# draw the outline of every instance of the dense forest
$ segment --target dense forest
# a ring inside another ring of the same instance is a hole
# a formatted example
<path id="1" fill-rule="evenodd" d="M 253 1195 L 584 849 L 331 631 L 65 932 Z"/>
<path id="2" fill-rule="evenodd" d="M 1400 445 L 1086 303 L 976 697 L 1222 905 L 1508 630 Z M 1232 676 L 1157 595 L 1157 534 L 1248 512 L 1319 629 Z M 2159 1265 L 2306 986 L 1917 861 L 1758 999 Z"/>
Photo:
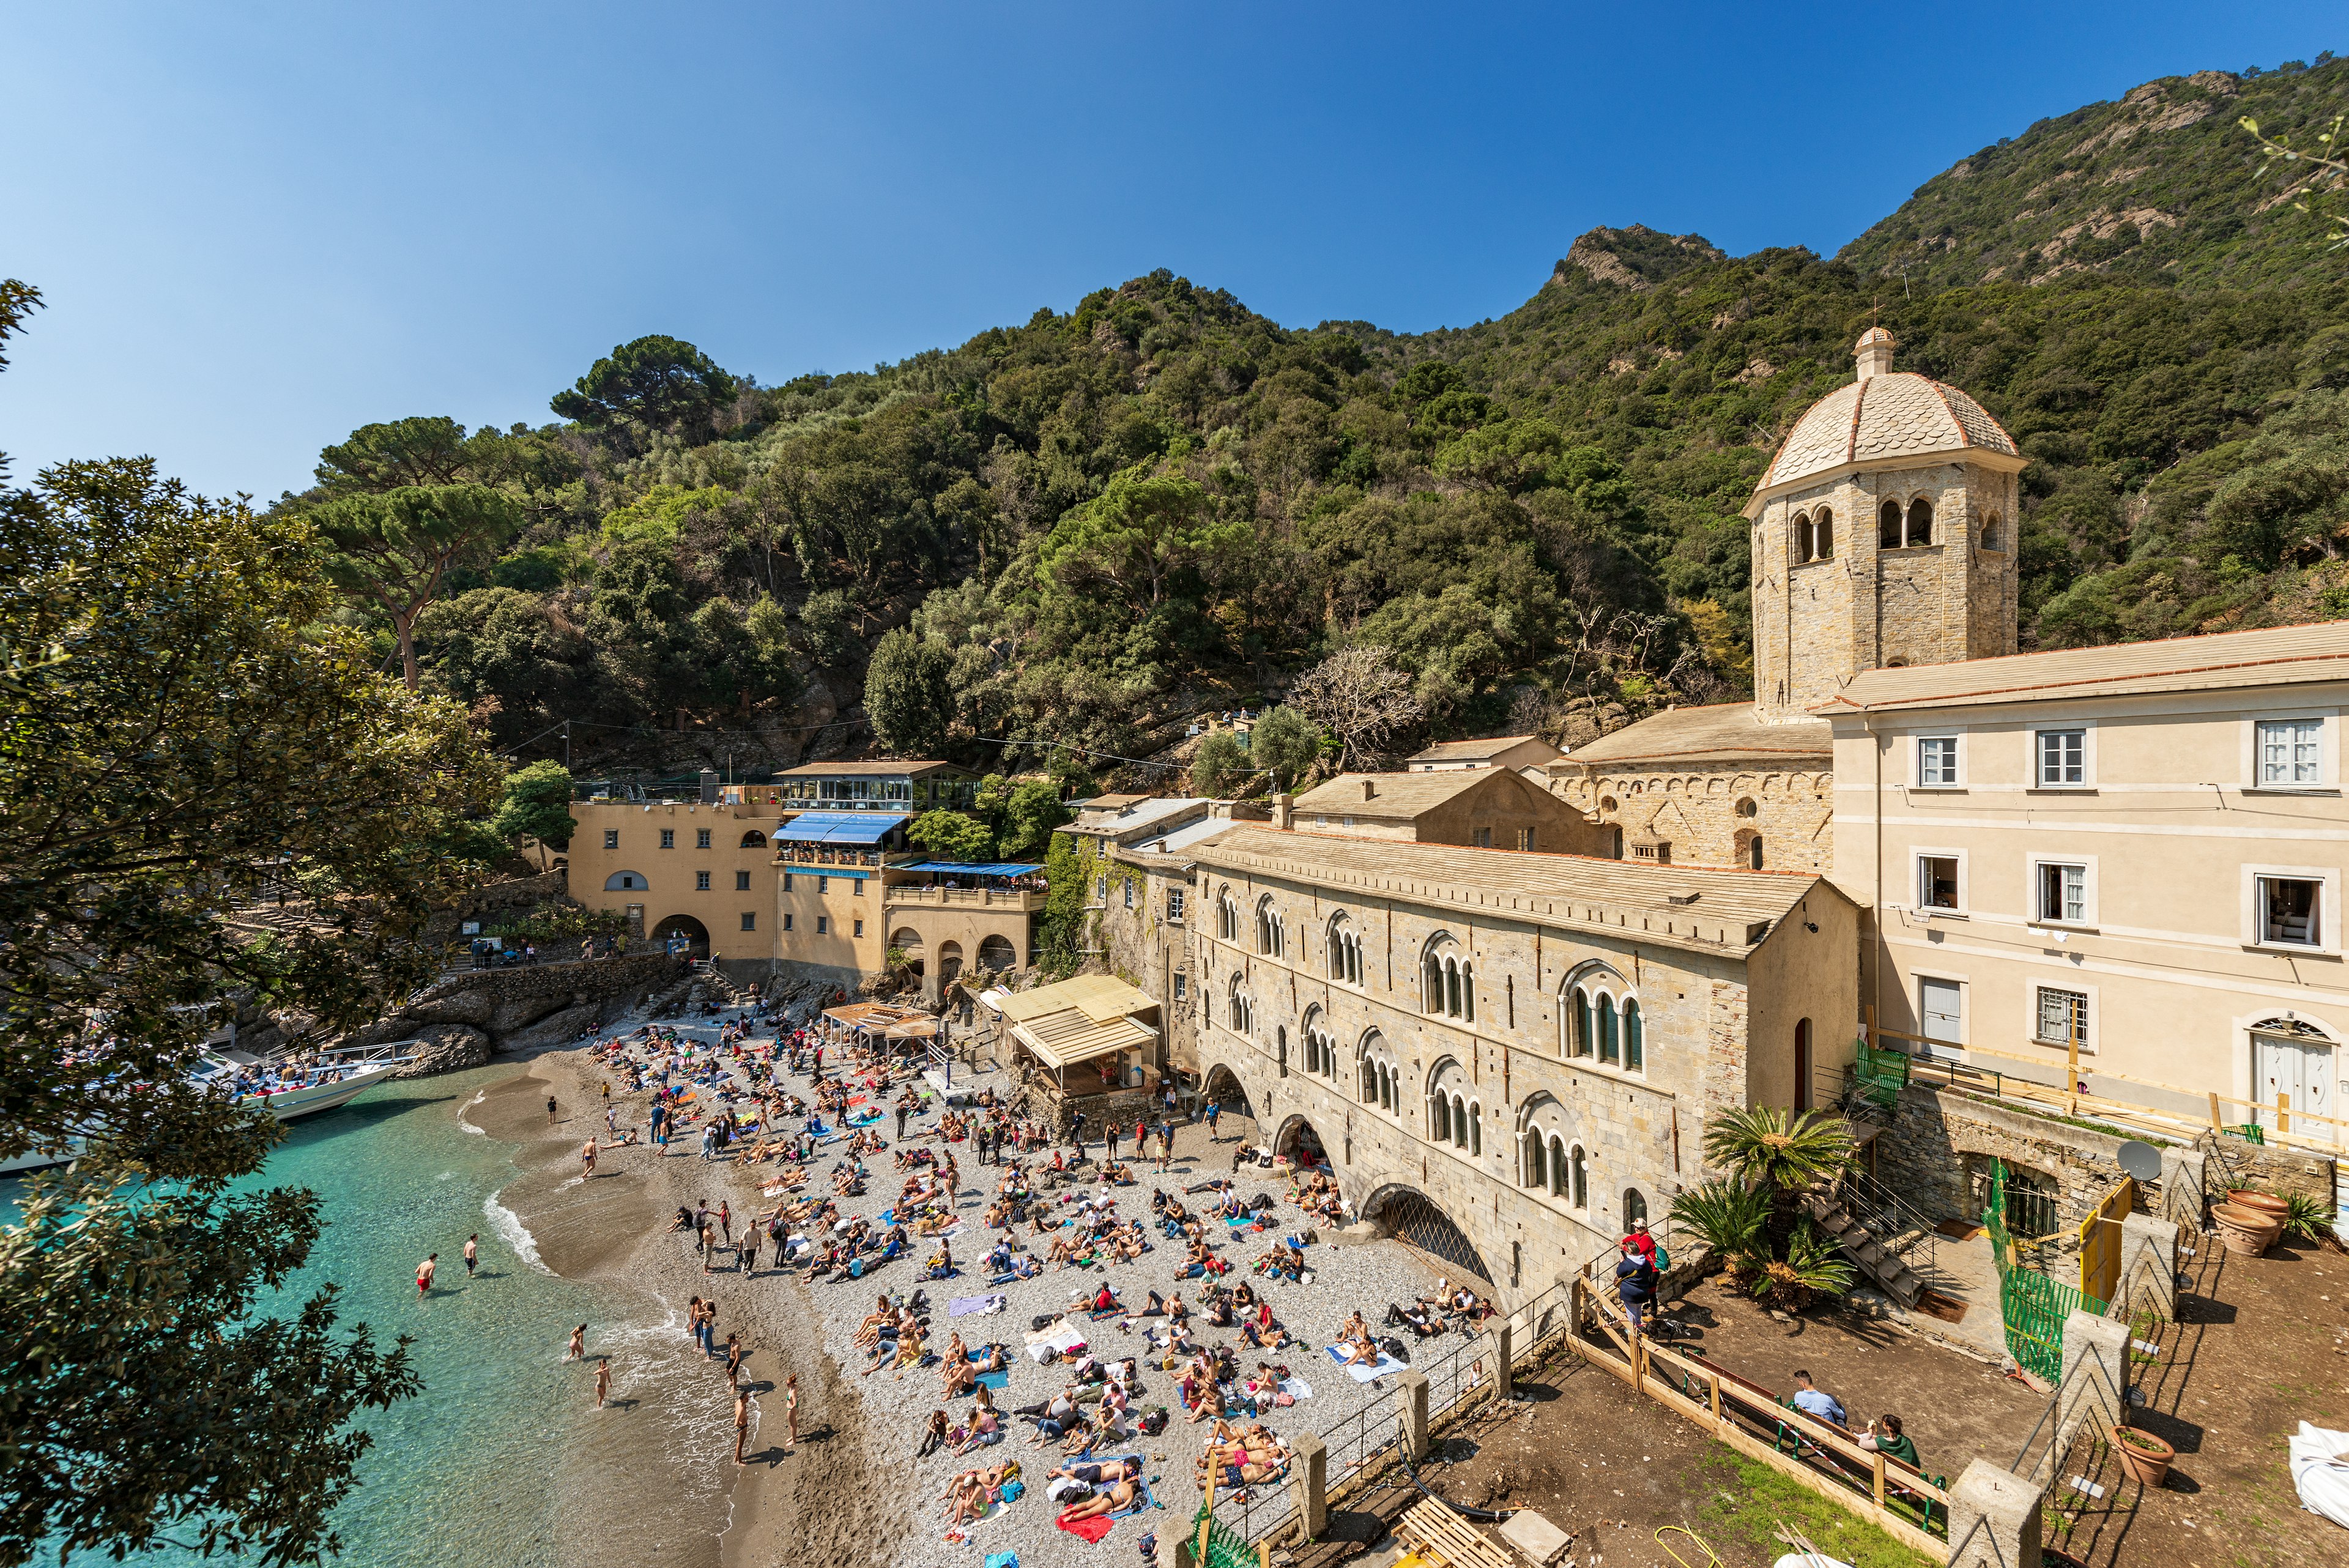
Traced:
<path id="1" fill-rule="evenodd" d="M 555 424 L 471 431 L 439 417 L 370 425 L 321 455 L 316 488 L 277 503 L 318 521 L 357 623 L 415 682 L 448 690 L 525 758 L 570 743 L 582 772 L 727 763 L 744 773 L 880 747 L 1016 769 L 1081 749 L 1091 759 L 1174 755 L 1201 713 L 1277 701 L 1341 651 L 1409 698 L 1390 745 L 1509 724 L 1583 736 L 1665 701 L 1728 699 L 1749 680 L 1746 497 L 1778 439 L 1809 403 L 1851 376 L 1850 341 L 1876 317 L 1899 339 L 1899 364 L 1966 388 L 2009 426 L 2025 452 L 2023 642 L 2061 647 L 2349 615 L 2349 267 L 2236 121 L 2320 130 L 2349 99 L 2349 61 L 2309 67 L 2168 79 L 2039 126 L 1959 163 L 1832 260 L 1796 248 L 1732 258 L 1701 238 L 1601 228 L 1582 236 L 1519 310 L 1472 327 L 1405 337 L 1354 321 L 1285 329 L 1228 295 L 1161 271 L 892 366 L 762 385 L 668 337 L 624 344 L 552 400 Z"/>

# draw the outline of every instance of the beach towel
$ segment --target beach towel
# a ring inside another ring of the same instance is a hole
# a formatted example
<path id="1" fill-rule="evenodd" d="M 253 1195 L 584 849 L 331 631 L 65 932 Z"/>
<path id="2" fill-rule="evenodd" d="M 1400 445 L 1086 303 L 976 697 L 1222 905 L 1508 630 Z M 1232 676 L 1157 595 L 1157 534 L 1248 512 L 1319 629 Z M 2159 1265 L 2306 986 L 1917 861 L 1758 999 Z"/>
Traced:
<path id="1" fill-rule="evenodd" d="M 2304 1420 L 2288 1444 L 2289 1468 L 2303 1508 L 2339 1524 L 2349 1525 L 2349 1433 L 2321 1428 Z"/>
<path id="2" fill-rule="evenodd" d="M 981 1568 L 1019 1568 L 1017 1553 L 1008 1552 L 990 1553 L 984 1561 Z"/>
<path id="3" fill-rule="evenodd" d="M 1063 1517 L 1056 1520 L 1057 1528 L 1075 1535 L 1090 1543 L 1099 1543 L 1110 1532 L 1114 1521 L 1110 1517 L 1096 1516 L 1073 1521 Z"/>
<path id="4" fill-rule="evenodd" d="M 1008 1370 L 977 1374 L 976 1381 L 998 1391 L 1002 1391 L 1008 1389 L 1009 1373 Z"/>
<path id="5" fill-rule="evenodd" d="M 1344 1359 L 1345 1352 L 1341 1346 L 1326 1346 L 1326 1353 L 1337 1363 L 1358 1383 L 1368 1383 L 1379 1376 L 1406 1369 L 1404 1364 L 1381 1352 L 1375 1366 L 1348 1365 Z"/>
<path id="6" fill-rule="evenodd" d="M 949 1316 L 986 1315 L 1000 1310 L 1008 1303 L 1008 1297 L 1000 1293 L 951 1299 L 949 1305 Z"/>
<path id="7" fill-rule="evenodd" d="M 1067 1356 L 1082 1351 L 1088 1346 L 1083 1331 L 1072 1326 L 1062 1327 L 1027 1336 L 1027 1349 L 1032 1359 L 1040 1365 L 1048 1349 Z"/>
<path id="8" fill-rule="evenodd" d="M 1298 1400 L 1312 1397 L 1313 1392 L 1309 1383 L 1300 1377 L 1291 1376 L 1281 1380 L 1278 1386 L 1279 1391 Z"/>

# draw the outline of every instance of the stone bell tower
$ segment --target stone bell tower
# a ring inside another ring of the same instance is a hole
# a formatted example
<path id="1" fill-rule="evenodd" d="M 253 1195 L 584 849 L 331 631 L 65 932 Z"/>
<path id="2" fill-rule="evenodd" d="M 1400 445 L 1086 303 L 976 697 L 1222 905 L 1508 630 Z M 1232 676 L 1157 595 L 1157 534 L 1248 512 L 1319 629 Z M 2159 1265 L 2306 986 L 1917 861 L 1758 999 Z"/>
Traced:
<path id="1" fill-rule="evenodd" d="M 1992 657 L 2015 652 L 2017 633 L 2016 477 L 2026 463 L 2008 433 L 1968 394 L 1921 375 L 1891 369 L 1895 339 L 1878 326 L 1855 344 L 1856 379 L 1818 400 L 1800 418 L 1766 470 L 1744 514 L 1751 523 L 1756 708 L 1764 720 L 1800 716 L 1864 670 Z"/>

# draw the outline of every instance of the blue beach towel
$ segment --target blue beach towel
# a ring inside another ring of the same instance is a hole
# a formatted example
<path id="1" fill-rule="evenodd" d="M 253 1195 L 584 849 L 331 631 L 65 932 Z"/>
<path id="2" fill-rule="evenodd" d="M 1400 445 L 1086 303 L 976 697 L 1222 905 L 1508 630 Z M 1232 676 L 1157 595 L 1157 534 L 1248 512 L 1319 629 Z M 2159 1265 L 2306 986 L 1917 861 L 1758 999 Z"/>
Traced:
<path id="1" fill-rule="evenodd" d="M 984 1560 L 983 1568 L 1019 1568 L 1019 1560 L 1014 1552 L 999 1552 L 990 1554 Z"/>
<path id="2" fill-rule="evenodd" d="M 976 1381 L 998 1391 L 1005 1390 L 1008 1386 L 1009 1374 L 1007 1370 L 978 1374 Z"/>

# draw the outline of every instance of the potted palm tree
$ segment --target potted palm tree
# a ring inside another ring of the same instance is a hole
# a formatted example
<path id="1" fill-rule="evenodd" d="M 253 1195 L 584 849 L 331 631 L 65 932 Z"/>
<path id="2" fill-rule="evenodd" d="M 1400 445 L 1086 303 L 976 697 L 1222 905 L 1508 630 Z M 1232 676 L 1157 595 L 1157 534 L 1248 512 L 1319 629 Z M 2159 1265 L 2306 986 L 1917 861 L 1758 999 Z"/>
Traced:
<path id="1" fill-rule="evenodd" d="M 1842 1123 L 1821 1113 L 1792 1113 L 1774 1107 L 1755 1107 L 1723 1113 L 1705 1129 L 1704 1145 L 1708 1162 L 1729 1173 L 1680 1195 L 1672 1209 L 1673 1219 L 1703 1239 L 1739 1285 L 1763 1304 L 1786 1311 L 1799 1311 L 1818 1297 L 1848 1292 L 1855 1276 L 1832 1239 L 1820 1232 L 1800 1208 L 1802 1196 L 1832 1179 L 1848 1160 L 1852 1144 Z"/>

